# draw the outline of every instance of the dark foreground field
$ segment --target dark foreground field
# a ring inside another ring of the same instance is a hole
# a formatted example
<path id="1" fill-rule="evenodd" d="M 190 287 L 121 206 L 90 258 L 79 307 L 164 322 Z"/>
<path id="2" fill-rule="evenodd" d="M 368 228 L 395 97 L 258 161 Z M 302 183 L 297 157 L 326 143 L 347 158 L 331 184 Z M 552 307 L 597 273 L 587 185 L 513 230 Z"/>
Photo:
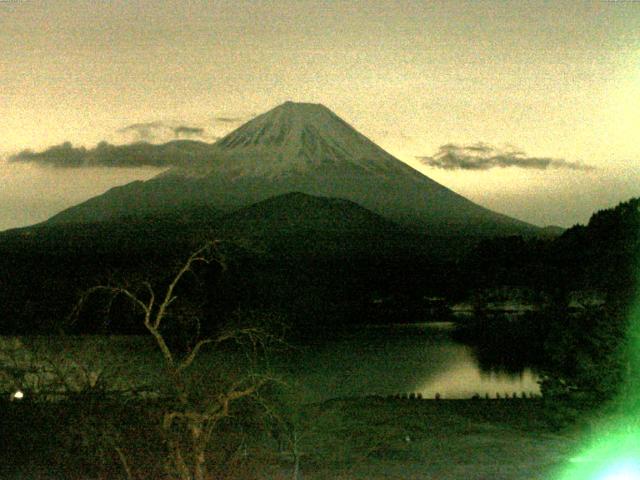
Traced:
<path id="1" fill-rule="evenodd" d="M 310 463 L 305 470 L 305 479 L 517 479 L 528 480 L 553 478 L 555 471 L 568 460 L 576 443 L 576 434 L 552 432 L 546 425 L 541 400 L 412 400 L 359 399 L 329 402 L 318 407 L 317 421 L 320 426 L 318 449 L 309 451 L 310 460 L 322 451 L 324 458 L 316 463 Z M 291 478 L 290 470 L 279 467 L 266 471 L 259 478 Z"/>
<path id="2" fill-rule="evenodd" d="M 478 400 L 436 400 L 364 398 L 330 401 L 305 407 L 281 424 L 266 422 L 230 422 L 211 443 L 211 478 L 274 479 L 293 479 L 297 456 L 300 480 L 324 479 L 493 479 L 552 480 L 575 451 L 579 435 L 574 431 L 553 431 L 546 425 L 542 399 Z M 132 478 L 171 478 L 162 467 L 166 453 L 159 427 L 160 419 L 147 404 L 125 404 L 93 405 L 85 399 L 75 404 L 33 404 L 13 402 L 2 404 L 1 477 L 10 479 L 127 478 L 119 454 L 127 457 Z M 225 466 L 216 470 L 215 462 Z"/>

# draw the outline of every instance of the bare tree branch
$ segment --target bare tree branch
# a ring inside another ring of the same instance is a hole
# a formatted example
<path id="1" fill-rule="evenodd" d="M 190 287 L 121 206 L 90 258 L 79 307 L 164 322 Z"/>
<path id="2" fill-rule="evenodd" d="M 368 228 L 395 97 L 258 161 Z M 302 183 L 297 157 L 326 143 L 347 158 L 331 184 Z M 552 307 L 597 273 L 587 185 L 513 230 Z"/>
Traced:
<path id="1" fill-rule="evenodd" d="M 193 272 L 196 264 L 210 264 L 215 261 L 225 272 L 226 266 L 224 258 L 217 249 L 219 241 L 210 241 L 191 254 L 173 277 L 164 291 L 160 294 L 149 281 L 141 282 L 146 292 L 139 296 L 136 289 L 106 285 L 95 286 L 84 292 L 74 311 L 75 316 L 92 294 L 107 293 L 110 301 L 119 296 L 123 296 L 142 311 L 144 328 L 150 333 L 163 356 L 165 365 L 172 383 L 172 401 L 170 410 L 163 413 L 162 426 L 171 455 L 171 462 L 180 480 L 204 480 L 206 473 L 205 449 L 212 432 L 221 419 L 229 416 L 232 404 L 241 399 L 255 395 L 262 387 L 273 379 L 267 376 L 249 375 L 235 382 L 220 395 L 210 394 L 198 399 L 186 372 L 193 364 L 206 345 L 219 345 L 228 341 L 234 341 L 240 344 L 247 340 L 253 348 L 254 362 L 256 351 L 277 339 L 260 326 L 231 327 L 214 337 L 200 338 L 200 321 L 196 312 L 187 311 L 197 327 L 193 347 L 182 359 L 170 349 L 161 327 L 169 315 L 169 309 L 178 299 L 176 290 L 187 273 Z M 116 450 L 126 471 L 130 475 L 126 458 L 122 458 L 122 450 Z M 188 433 L 190 440 L 186 444 L 184 435 Z M 251 320 L 263 320 L 258 315 Z"/>
<path id="2" fill-rule="evenodd" d="M 193 362 L 197 356 L 199 352 L 202 347 L 208 344 L 214 343 L 214 340 L 210 339 L 205 339 L 198 341 L 191 351 L 180 363 L 177 368 L 178 372 L 181 372 L 189 367 Z"/>
<path id="3" fill-rule="evenodd" d="M 155 317 L 154 328 L 158 329 L 165 315 L 166 310 L 177 298 L 174 294 L 174 290 L 184 275 L 191 270 L 195 263 L 200 262 L 207 264 L 211 263 L 212 260 L 211 255 L 207 255 L 213 248 L 217 246 L 219 242 L 215 241 L 208 242 L 193 253 L 175 276 L 168 287 L 163 301 L 160 305 L 159 310 Z"/>

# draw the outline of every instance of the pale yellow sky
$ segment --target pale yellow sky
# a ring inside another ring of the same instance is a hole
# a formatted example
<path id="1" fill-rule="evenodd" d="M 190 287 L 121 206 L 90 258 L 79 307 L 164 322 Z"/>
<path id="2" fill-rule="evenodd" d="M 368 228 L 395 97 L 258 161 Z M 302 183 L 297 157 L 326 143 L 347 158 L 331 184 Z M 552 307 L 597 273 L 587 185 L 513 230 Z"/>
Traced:
<path id="1" fill-rule="evenodd" d="M 488 207 L 539 224 L 584 222 L 591 211 L 640 194 L 640 55 L 640 1 L 317 1 L 295 0 L 251 1 L 40 1 L 16 0 L 0 3 L 0 152 L 11 153 L 26 148 L 39 149 L 66 141 L 90 146 L 104 139 L 114 140 L 116 131 L 133 123 L 167 121 L 205 127 L 218 133 L 238 125 L 217 123 L 215 117 L 249 118 L 287 100 L 323 103 L 381 146 L 443 184 Z M 75 170 L 38 172 L 38 167 L 0 164 L 0 229 L 44 219 L 65 206 L 133 178 L 148 178 L 150 171 L 113 170 L 104 173 Z M 484 171 L 443 170 L 419 165 L 414 157 L 433 155 L 442 144 L 513 144 L 530 156 L 555 158 L 592 165 L 596 170 L 497 168 Z"/>

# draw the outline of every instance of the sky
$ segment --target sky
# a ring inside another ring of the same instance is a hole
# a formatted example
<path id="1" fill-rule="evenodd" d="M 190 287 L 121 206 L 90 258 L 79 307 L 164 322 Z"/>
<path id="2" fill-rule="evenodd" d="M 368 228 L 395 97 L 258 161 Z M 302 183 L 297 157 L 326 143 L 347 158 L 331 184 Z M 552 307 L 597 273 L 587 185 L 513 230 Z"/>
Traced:
<path id="1" fill-rule="evenodd" d="M 178 137 L 212 141 L 247 120 L 287 100 L 322 103 L 389 152 L 435 180 L 483 206 L 538 225 L 586 223 L 591 213 L 640 194 L 640 1 L 398 1 L 221 0 L 217 1 L 83 0 L 0 0 L 0 230 L 31 224 L 116 185 L 157 175 L 159 168 L 54 168 L 31 162 L 10 162 L 6 159 L 26 149 L 37 151 L 66 142 L 91 148 L 102 141 L 119 144 L 137 141 L 164 142 Z"/>

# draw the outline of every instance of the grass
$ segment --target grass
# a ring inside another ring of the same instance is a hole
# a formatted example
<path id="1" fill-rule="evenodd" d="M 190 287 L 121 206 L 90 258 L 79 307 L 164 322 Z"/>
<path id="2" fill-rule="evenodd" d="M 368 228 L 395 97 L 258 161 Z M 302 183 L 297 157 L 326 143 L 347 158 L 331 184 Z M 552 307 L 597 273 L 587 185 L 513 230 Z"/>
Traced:
<path id="1" fill-rule="evenodd" d="M 273 422 L 256 406 L 239 405 L 233 416 L 222 425 L 210 448 L 210 466 L 220 479 L 276 480 L 293 478 L 292 440 L 295 436 L 304 480 L 339 479 L 475 479 L 554 480 L 556 471 L 575 453 L 580 437 L 579 432 L 556 432 L 549 427 L 549 412 L 540 399 L 464 400 L 432 400 L 368 397 L 325 401 L 321 403 L 289 406 L 288 422 Z M 29 397 L 22 401 L 0 400 L 0 478 L 59 479 L 126 478 L 114 447 L 119 447 L 130 460 L 135 478 L 166 478 L 163 463 L 168 454 L 160 424 L 165 407 L 160 400 L 125 399 L 112 396 L 91 398 L 76 394 L 72 400 L 51 402 L 36 401 Z M 50 338 L 24 339 L 35 354 L 58 359 L 52 364 L 73 374 L 80 364 L 82 374 L 102 373 L 108 387 L 161 383 L 162 373 L 154 347 L 140 339 L 104 339 L 91 337 L 63 345 Z M 196 369 L 198 386 L 217 381 L 209 365 L 219 365 L 212 353 L 203 357 Z M 34 362 L 33 358 L 24 358 L 25 367 Z M 4 350 L 12 353 L 9 343 Z"/>
<path id="2" fill-rule="evenodd" d="M 305 406 L 291 424 L 298 435 L 301 471 L 305 480 L 336 479 L 364 480 L 391 479 L 476 479 L 553 480 L 555 471 L 567 461 L 577 446 L 578 434 L 551 431 L 546 423 L 543 403 L 540 399 L 482 400 L 409 400 L 372 397 L 329 401 Z M 4 402 L 2 406 L 2 449 L 0 455 L 0 478 L 17 479 L 126 478 L 110 441 L 120 445 L 131 459 L 136 478 L 165 478 L 161 461 L 166 455 L 158 427 L 160 405 L 115 402 L 104 404 Z M 218 462 L 225 461 L 226 475 L 214 478 L 274 480 L 294 478 L 290 443 L 282 442 L 280 450 L 273 435 L 265 427 L 239 429 L 231 422 L 224 426 L 211 450 Z M 244 431 L 242 440 L 237 434 Z"/>
<path id="3" fill-rule="evenodd" d="M 407 400 L 369 398 L 326 402 L 313 408 L 316 425 L 308 438 L 302 465 L 305 479 L 515 479 L 529 480 L 553 478 L 554 471 L 568 460 L 578 441 L 575 434 L 553 432 L 546 425 L 543 405 L 540 400 Z M 281 466 L 265 472 L 261 478 L 290 478 Z"/>

